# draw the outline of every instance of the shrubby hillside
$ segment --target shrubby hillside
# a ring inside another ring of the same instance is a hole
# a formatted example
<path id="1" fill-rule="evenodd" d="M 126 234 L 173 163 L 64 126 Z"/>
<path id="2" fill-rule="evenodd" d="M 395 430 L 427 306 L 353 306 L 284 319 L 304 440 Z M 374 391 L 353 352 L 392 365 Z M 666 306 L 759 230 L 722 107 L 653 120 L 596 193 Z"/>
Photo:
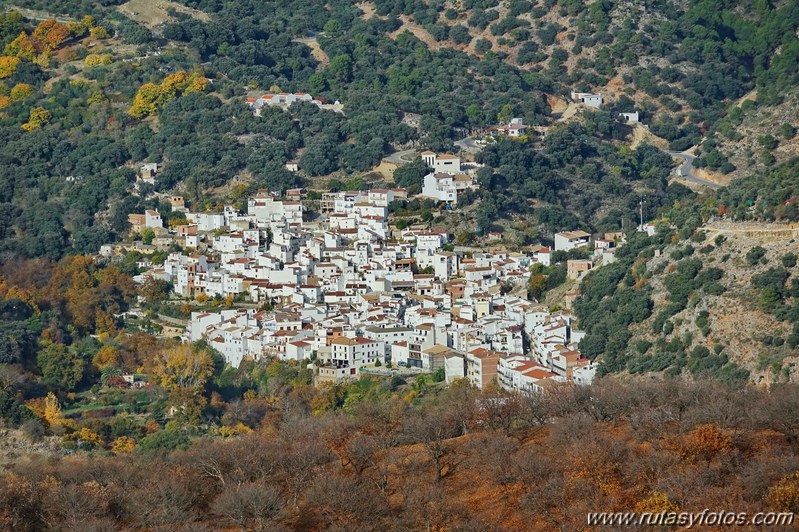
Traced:
<path id="1" fill-rule="evenodd" d="M 156 529 L 196 530 L 240 527 L 253 530 L 454 529 L 458 530 L 584 528 L 588 511 L 700 511 L 705 508 L 734 508 L 736 512 L 799 511 L 795 416 L 799 395 L 796 385 L 782 385 L 769 394 L 752 388 L 742 390 L 712 382 L 623 384 L 608 381 L 596 386 L 554 390 L 546 395 L 501 400 L 456 386 L 412 406 L 384 386 L 351 388 L 343 412 L 309 416 L 309 411 L 323 402 L 308 404 L 303 388 L 284 391 L 270 404 L 247 398 L 235 409 L 245 422 L 258 425 L 251 433 L 232 439 L 199 439 L 189 445 L 190 433 L 169 429 L 144 438 L 133 456 L 118 448 L 115 456 L 95 451 L 94 455 L 16 461 L 0 479 L 0 523 L 14 530 Z"/>
<path id="2" fill-rule="evenodd" d="M 653 237 L 636 234 L 628 246 L 620 250 L 618 262 L 589 273 L 581 287 L 583 295 L 575 304 L 575 310 L 589 333 L 581 346 L 590 357 L 603 356 L 602 372 L 627 371 L 634 374 L 661 373 L 674 376 L 717 377 L 726 380 L 747 380 L 770 383 L 793 380 L 799 345 L 798 311 L 799 281 L 796 275 L 799 230 L 795 223 L 799 217 L 795 203 L 799 188 L 795 159 L 770 170 L 736 181 L 715 198 L 705 198 L 664 209 Z"/>

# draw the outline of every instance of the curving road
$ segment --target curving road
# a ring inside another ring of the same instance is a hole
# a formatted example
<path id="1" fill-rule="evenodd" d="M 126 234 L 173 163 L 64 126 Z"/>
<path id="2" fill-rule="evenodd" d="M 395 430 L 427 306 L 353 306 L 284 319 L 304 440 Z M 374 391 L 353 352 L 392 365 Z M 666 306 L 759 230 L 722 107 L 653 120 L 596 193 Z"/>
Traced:
<path id="1" fill-rule="evenodd" d="M 685 152 L 667 151 L 671 156 L 683 160 L 675 170 L 676 175 L 692 183 L 708 187 L 714 190 L 718 190 L 722 188 L 722 185 L 699 177 L 694 173 L 693 162 L 697 157 Z"/>
<path id="2" fill-rule="evenodd" d="M 416 157 L 418 150 L 414 149 L 399 151 L 387 156 L 383 160 L 392 164 L 401 165 L 411 163 Z"/>
<path id="3" fill-rule="evenodd" d="M 455 146 L 464 151 L 469 152 L 476 153 L 482 150 L 484 146 L 477 143 L 473 137 L 468 137 L 454 142 Z"/>

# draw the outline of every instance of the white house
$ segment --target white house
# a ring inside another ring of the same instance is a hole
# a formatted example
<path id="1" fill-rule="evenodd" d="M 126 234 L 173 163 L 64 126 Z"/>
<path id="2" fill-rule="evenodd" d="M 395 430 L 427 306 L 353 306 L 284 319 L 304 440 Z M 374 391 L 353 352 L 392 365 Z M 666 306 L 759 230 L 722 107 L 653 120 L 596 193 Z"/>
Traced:
<path id="1" fill-rule="evenodd" d="M 138 181 L 149 184 L 154 185 L 155 183 L 155 178 L 158 172 L 158 163 L 145 163 L 140 166 L 139 176 L 137 174 L 137 187 L 138 185 Z"/>
<path id="2" fill-rule="evenodd" d="M 414 329 L 406 327 L 385 327 L 369 326 L 364 329 L 364 337 L 371 340 L 378 341 L 384 344 L 384 355 L 387 362 L 391 357 L 391 349 L 392 345 L 398 342 L 408 342 L 414 333 Z"/>
<path id="3" fill-rule="evenodd" d="M 450 204 L 456 203 L 458 195 L 455 183 L 454 175 L 447 173 L 440 172 L 438 173 L 431 173 L 425 176 L 424 183 L 422 191 L 422 195 L 426 197 Z"/>
<path id="4" fill-rule="evenodd" d="M 622 120 L 628 123 L 639 123 L 639 114 L 636 110 L 635 112 L 620 112 L 618 115 Z"/>
<path id="5" fill-rule="evenodd" d="M 298 340 L 296 341 L 289 342 L 285 345 L 284 360 L 293 360 L 299 362 L 305 359 L 310 359 L 312 352 L 312 345 L 309 341 Z"/>
<path id="6" fill-rule="evenodd" d="M 578 230 L 576 231 L 556 233 L 554 238 L 555 250 L 560 252 L 560 250 L 567 251 L 585 246 L 589 244 L 591 236 L 590 234 L 583 231 Z"/>
<path id="7" fill-rule="evenodd" d="M 332 365 L 338 368 L 346 367 L 355 368 L 360 368 L 365 365 L 373 364 L 379 360 L 382 362 L 385 356 L 385 347 L 383 342 L 362 337 L 356 337 L 352 338 L 342 336 L 331 341 L 332 353 Z"/>
<path id="8" fill-rule="evenodd" d="M 428 167 L 432 169 L 434 173 L 447 173 L 453 175 L 461 173 L 461 165 L 460 158 L 456 156 L 448 154 L 437 154 L 431 151 L 426 151 L 421 154 L 422 159 Z"/>
<path id="9" fill-rule="evenodd" d="M 572 91 L 571 96 L 572 100 L 578 103 L 581 103 L 589 107 L 595 108 L 599 108 L 603 103 L 603 99 L 601 93 L 597 94 L 589 93 L 585 93 Z"/>
<path id="10" fill-rule="evenodd" d="M 187 216 L 187 221 L 196 223 L 199 231 L 211 232 L 224 227 L 225 225 L 225 221 L 224 214 L 220 213 L 189 213 Z"/>
<path id="11" fill-rule="evenodd" d="M 446 355 L 444 368 L 445 370 L 445 380 L 448 385 L 458 379 L 466 378 L 466 361 L 464 355 L 455 351 L 452 351 Z"/>
<path id="12" fill-rule="evenodd" d="M 526 134 L 527 130 L 527 126 L 523 122 L 523 118 L 514 118 L 507 124 L 499 125 L 492 128 L 498 133 L 508 137 L 515 138 Z"/>
<path id="13" fill-rule="evenodd" d="M 128 220 L 134 230 L 140 230 L 143 228 L 163 228 L 163 222 L 160 214 L 158 211 L 150 210 L 145 210 L 144 214 L 128 214 Z"/>
<path id="14" fill-rule="evenodd" d="M 582 385 L 588 385 L 592 384 L 594 378 L 597 370 L 598 365 L 593 362 L 583 366 L 572 368 L 572 380 L 575 384 Z"/>
<path id="15" fill-rule="evenodd" d="M 551 251 L 549 247 L 544 246 L 540 246 L 531 251 L 533 261 L 540 263 L 546 267 L 551 267 Z"/>

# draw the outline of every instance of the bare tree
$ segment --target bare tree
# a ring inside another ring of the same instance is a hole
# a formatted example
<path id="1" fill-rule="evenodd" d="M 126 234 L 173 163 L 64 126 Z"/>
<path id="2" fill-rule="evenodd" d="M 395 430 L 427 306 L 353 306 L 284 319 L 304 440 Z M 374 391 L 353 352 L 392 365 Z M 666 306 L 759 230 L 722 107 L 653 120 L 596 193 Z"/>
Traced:
<path id="1" fill-rule="evenodd" d="M 321 429 L 320 434 L 326 446 L 339 460 L 342 468 L 346 467 L 351 464 L 351 458 L 349 455 L 349 449 L 348 442 L 359 426 L 352 419 L 341 416 L 334 416 L 328 418 Z"/>
<path id="2" fill-rule="evenodd" d="M 331 457 L 327 449 L 317 440 L 300 440 L 295 442 L 292 447 L 285 449 L 281 463 L 281 469 L 285 472 L 287 488 L 291 495 L 293 504 L 296 510 L 300 510 L 299 503 L 300 497 L 313 478 L 316 467 L 329 461 Z"/>
<path id="3" fill-rule="evenodd" d="M 278 514 L 281 508 L 280 491 L 272 485 L 260 483 L 245 483 L 222 492 L 214 501 L 211 507 L 214 512 L 229 519 L 242 528 L 250 528 L 256 530 L 265 530 L 272 521 Z"/>
<path id="4" fill-rule="evenodd" d="M 795 445 L 799 436 L 799 388 L 795 385 L 782 385 L 773 389 L 767 403 L 766 409 L 768 424 L 782 433 L 790 444 Z"/>
<path id="5" fill-rule="evenodd" d="M 447 440 L 459 435 L 461 426 L 459 419 L 454 418 L 447 412 L 439 410 L 434 410 L 428 412 L 418 413 L 408 416 L 403 424 L 403 431 L 412 442 L 421 443 L 434 464 L 436 473 L 436 480 L 442 479 L 455 465 L 453 460 L 447 460 L 450 450 Z"/>
<path id="6" fill-rule="evenodd" d="M 348 451 L 352 466 L 358 476 L 364 476 L 370 480 L 384 498 L 387 498 L 387 490 L 391 476 L 389 471 L 394 464 L 393 455 L 388 451 L 393 445 L 393 438 L 389 435 L 374 435 L 362 434 L 352 438 L 349 442 Z"/>
<path id="7" fill-rule="evenodd" d="M 472 438 L 464 447 L 464 452 L 467 456 L 463 461 L 476 470 L 484 471 L 500 484 L 507 485 L 519 480 L 519 470 L 513 456 L 519 448 L 519 441 L 497 433 L 487 433 Z"/>
<path id="8" fill-rule="evenodd" d="M 197 490 L 202 486 L 202 482 L 196 477 L 189 475 L 187 471 L 175 468 L 167 471 L 162 471 L 157 475 L 150 475 L 146 483 L 141 484 L 136 490 L 129 493 L 128 504 L 129 511 L 142 527 L 146 528 L 180 524 L 195 520 L 198 514 L 195 504 L 198 498 Z"/>
<path id="9" fill-rule="evenodd" d="M 370 484 L 358 481 L 357 477 L 334 473 L 320 476 L 316 478 L 308 492 L 308 499 L 313 502 L 312 506 L 321 513 L 325 521 L 324 525 L 326 529 L 333 523 L 354 525 L 368 522 L 372 523 L 372 528 L 378 528 L 379 519 L 387 513 L 387 505 L 381 501 L 375 490 Z"/>
<path id="10" fill-rule="evenodd" d="M 519 417 L 521 410 L 521 400 L 518 394 L 496 393 L 485 394 L 477 401 L 476 416 L 479 421 L 480 426 L 485 427 L 491 430 L 502 432 L 507 434 L 512 432 L 518 427 Z"/>

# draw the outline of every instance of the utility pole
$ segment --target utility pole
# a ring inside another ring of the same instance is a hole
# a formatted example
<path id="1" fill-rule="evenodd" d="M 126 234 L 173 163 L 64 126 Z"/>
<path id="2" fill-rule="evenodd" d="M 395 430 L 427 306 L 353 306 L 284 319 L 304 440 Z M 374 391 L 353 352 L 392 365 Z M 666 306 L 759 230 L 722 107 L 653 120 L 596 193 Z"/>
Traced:
<path id="1" fill-rule="evenodd" d="M 642 197 L 641 195 L 641 199 L 639 202 L 640 225 L 640 230 L 643 230 L 644 221 L 643 215 L 643 211 L 644 205 L 646 202 L 643 195 Z"/>

